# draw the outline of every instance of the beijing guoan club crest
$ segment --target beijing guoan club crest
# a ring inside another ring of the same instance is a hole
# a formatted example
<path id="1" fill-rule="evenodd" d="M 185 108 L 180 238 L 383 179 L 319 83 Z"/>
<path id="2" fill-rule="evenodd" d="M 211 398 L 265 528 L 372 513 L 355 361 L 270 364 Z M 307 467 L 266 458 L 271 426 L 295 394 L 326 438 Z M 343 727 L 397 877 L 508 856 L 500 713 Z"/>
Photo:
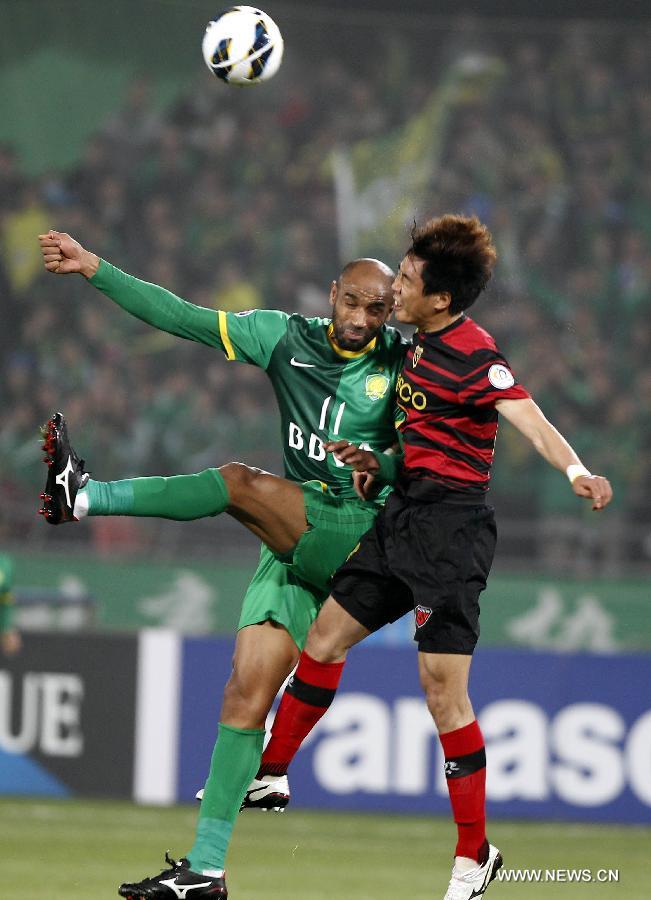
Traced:
<path id="1" fill-rule="evenodd" d="M 376 401 L 383 398 L 386 394 L 389 388 L 390 383 L 388 377 L 378 373 L 366 376 L 365 387 L 367 397 L 372 401 Z"/>

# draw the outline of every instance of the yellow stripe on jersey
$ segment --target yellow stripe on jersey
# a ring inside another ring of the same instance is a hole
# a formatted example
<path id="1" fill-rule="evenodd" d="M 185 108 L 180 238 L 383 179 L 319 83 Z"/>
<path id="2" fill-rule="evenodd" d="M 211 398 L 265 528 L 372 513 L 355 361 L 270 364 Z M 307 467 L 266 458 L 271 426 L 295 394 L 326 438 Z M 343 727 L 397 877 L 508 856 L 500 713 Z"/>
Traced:
<path id="1" fill-rule="evenodd" d="M 328 326 L 327 333 L 328 339 L 334 351 L 343 358 L 352 359 L 361 357 L 374 349 L 377 343 L 377 338 L 373 338 L 364 348 L 359 351 L 350 351 L 342 349 L 338 346 L 333 336 L 333 326 L 332 323 Z"/>
<path id="2" fill-rule="evenodd" d="M 230 361 L 236 360 L 236 356 L 230 339 L 228 334 L 227 317 L 225 312 L 219 309 L 218 314 L 218 319 L 220 336 L 223 343 L 227 358 Z"/>
<path id="3" fill-rule="evenodd" d="M 303 483 L 306 485 L 318 485 L 320 488 L 322 493 L 327 493 L 329 489 L 328 485 L 324 482 L 318 479 L 313 479 Z"/>

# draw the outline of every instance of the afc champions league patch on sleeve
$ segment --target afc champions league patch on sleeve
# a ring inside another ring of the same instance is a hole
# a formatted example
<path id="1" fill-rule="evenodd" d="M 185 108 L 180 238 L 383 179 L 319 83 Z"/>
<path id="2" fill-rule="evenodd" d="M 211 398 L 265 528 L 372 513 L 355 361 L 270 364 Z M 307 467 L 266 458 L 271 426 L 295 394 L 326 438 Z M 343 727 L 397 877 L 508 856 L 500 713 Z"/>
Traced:
<path id="1" fill-rule="evenodd" d="M 417 605 L 414 610 L 415 619 L 416 627 L 419 628 L 425 625 L 431 616 L 432 614 L 432 609 L 421 605 Z"/>
<path id="2" fill-rule="evenodd" d="M 515 383 L 515 378 L 509 369 L 503 364 L 493 364 L 488 371 L 488 378 L 493 387 L 500 390 L 512 387 Z"/>

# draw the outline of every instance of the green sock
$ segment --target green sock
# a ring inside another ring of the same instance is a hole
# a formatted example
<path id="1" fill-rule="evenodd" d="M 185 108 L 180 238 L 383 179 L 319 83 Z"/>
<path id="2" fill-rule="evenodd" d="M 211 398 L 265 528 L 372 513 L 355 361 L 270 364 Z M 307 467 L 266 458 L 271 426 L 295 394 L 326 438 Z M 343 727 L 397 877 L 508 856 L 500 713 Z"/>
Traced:
<path id="1" fill-rule="evenodd" d="M 220 723 L 199 815 L 194 844 L 187 856 L 192 870 L 196 872 L 224 869 L 225 859 L 233 828 L 248 786 L 259 768 L 264 738 L 264 730 L 252 729 L 239 729 Z"/>
<path id="2" fill-rule="evenodd" d="M 197 474 L 163 477 L 155 476 L 108 482 L 89 480 L 84 489 L 88 502 L 88 516 L 110 516 L 125 515 L 139 517 L 156 517 L 177 520 L 190 520 L 216 515 L 223 512 L 229 504 L 228 490 L 219 469 L 211 468 Z"/>

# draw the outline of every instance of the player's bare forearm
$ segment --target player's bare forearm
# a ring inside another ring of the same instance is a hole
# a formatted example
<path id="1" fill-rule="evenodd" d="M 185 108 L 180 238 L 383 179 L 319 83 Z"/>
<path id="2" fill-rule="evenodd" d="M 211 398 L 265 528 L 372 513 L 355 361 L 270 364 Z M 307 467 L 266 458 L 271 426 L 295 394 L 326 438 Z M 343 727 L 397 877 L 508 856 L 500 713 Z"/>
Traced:
<path id="1" fill-rule="evenodd" d="M 498 411 L 526 437 L 531 441 L 537 451 L 554 467 L 564 472 L 569 465 L 580 465 L 581 461 L 571 446 L 546 418 L 538 406 L 530 398 L 520 400 L 502 400 L 497 402 L 496 407 Z"/>
<path id="2" fill-rule="evenodd" d="M 90 279 L 97 272 L 100 261 L 98 256 L 82 247 L 80 243 L 67 234 L 51 230 L 46 234 L 39 235 L 39 242 L 46 270 L 58 274 L 66 274 L 79 273 Z"/>
<path id="3" fill-rule="evenodd" d="M 546 461 L 556 468 L 570 476 L 572 489 L 577 496 L 592 499 L 595 512 L 602 509 L 612 500 L 612 489 L 608 480 L 602 476 L 592 475 L 584 466 L 576 453 L 568 442 L 546 418 L 538 406 L 530 398 L 520 400 L 501 400 L 496 403 L 497 410 L 527 438 Z"/>

